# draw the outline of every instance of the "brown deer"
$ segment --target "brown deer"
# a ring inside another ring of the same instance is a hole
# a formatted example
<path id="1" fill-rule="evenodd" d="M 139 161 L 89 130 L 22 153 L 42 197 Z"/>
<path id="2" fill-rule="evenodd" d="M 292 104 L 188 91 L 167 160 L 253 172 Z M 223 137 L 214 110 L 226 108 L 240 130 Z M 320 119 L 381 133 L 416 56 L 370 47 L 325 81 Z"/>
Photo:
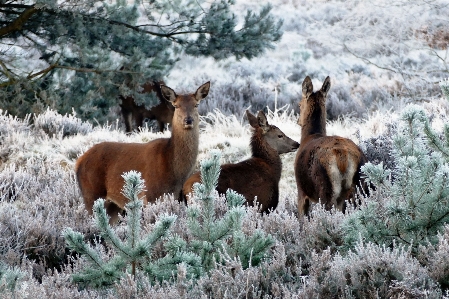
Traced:
<path id="1" fill-rule="evenodd" d="M 219 176 L 217 190 L 219 194 L 225 194 L 228 189 L 232 189 L 245 197 L 249 205 L 253 206 L 255 196 L 262 207 L 260 212 L 266 212 L 277 207 L 279 194 L 278 187 L 281 175 L 282 165 L 279 154 L 295 151 L 299 147 L 299 143 L 286 136 L 279 128 L 273 125 L 269 125 L 265 114 L 259 110 L 257 117 L 252 114 L 247 110 L 246 113 L 250 124 L 254 129 L 250 143 L 252 153 L 252 157 L 248 159 L 235 164 L 227 164 L 221 165 L 221 171 Z M 187 180 L 183 187 L 183 198 L 192 191 L 193 184 L 201 181 L 200 173 L 196 172 Z"/>
<path id="2" fill-rule="evenodd" d="M 153 202 L 163 194 L 172 193 L 179 197 L 184 182 L 190 176 L 194 169 L 198 153 L 199 135 L 199 116 L 197 108 L 201 100 L 207 96 L 210 88 L 210 81 L 198 88 L 194 94 L 177 95 L 171 88 L 161 85 L 162 94 L 175 108 L 172 123 L 172 134 L 170 138 L 162 138 L 153 140 L 147 143 L 131 143 L 103 142 L 95 145 L 87 151 L 77 160 L 75 168 L 79 185 L 83 196 L 86 209 L 91 215 L 95 200 L 101 197 L 107 200 L 105 206 L 108 214 L 111 218 L 109 223 L 115 223 L 118 218 L 118 214 L 124 207 L 128 200 L 121 193 L 121 189 L 124 184 L 124 180 L 121 176 L 124 172 L 135 170 L 140 172 L 145 182 L 146 190 L 143 199 L 144 203 Z"/>
<path id="3" fill-rule="evenodd" d="M 164 131 L 165 125 L 171 123 L 175 109 L 172 104 L 163 97 L 161 89 L 161 85 L 165 85 L 163 81 L 158 82 L 149 81 L 142 86 L 142 93 L 155 93 L 157 98 L 159 99 L 159 103 L 147 110 L 144 105 L 137 105 L 132 96 L 125 97 L 120 95 L 119 97 L 122 101 L 120 105 L 122 114 L 124 118 L 125 125 L 127 134 L 128 133 L 132 132 L 133 124 L 133 119 L 138 127 L 143 125 L 145 119 L 157 121 L 160 133 Z"/>
<path id="4" fill-rule="evenodd" d="M 349 139 L 337 136 L 326 136 L 326 109 L 325 104 L 327 95 L 330 88 L 330 77 L 326 78 L 320 90 L 314 93 L 311 79 L 307 76 L 302 85 L 302 99 L 299 104 L 300 108 L 300 114 L 298 122 L 301 127 L 301 144 L 296 156 L 295 165 L 295 174 L 298 192 L 298 212 L 300 216 L 308 213 L 310 206 L 310 202 L 321 202 L 329 211 L 333 206 L 344 212 L 345 206 L 345 200 L 351 199 L 355 194 L 355 188 L 361 183 L 365 187 L 361 181 L 360 168 L 367 160 L 364 154 L 356 144 Z"/>

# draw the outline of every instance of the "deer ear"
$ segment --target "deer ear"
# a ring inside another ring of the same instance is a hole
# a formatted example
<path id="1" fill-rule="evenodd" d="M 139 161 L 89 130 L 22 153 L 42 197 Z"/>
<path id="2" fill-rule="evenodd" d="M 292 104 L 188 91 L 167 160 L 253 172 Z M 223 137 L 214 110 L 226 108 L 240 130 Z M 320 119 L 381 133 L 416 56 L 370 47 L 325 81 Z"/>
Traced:
<path id="1" fill-rule="evenodd" d="M 263 111 L 259 111 L 257 117 L 259 126 L 266 132 L 267 131 L 268 131 L 269 126 L 265 113 Z"/>
<path id="2" fill-rule="evenodd" d="M 254 128 L 260 127 L 259 126 L 258 119 L 248 110 L 246 110 L 246 114 L 250 125 Z"/>
<path id="3" fill-rule="evenodd" d="M 303 97 L 307 98 L 308 97 L 313 93 L 313 85 L 311 80 L 309 76 L 307 76 L 304 80 L 302 86 L 302 91 Z"/>
<path id="4" fill-rule="evenodd" d="M 195 95 L 195 97 L 197 101 L 201 101 L 203 99 L 208 95 L 210 88 L 210 81 L 207 82 L 199 87 L 196 92 Z"/>
<path id="5" fill-rule="evenodd" d="M 321 90 L 320 90 L 324 97 L 326 97 L 331 85 L 330 81 L 330 77 L 328 76 L 327 76 L 321 88 Z"/>
<path id="6" fill-rule="evenodd" d="M 160 85 L 161 89 L 161 92 L 164 98 L 168 101 L 173 103 L 175 100 L 177 96 L 173 89 L 172 89 L 169 87 L 164 85 Z"/>

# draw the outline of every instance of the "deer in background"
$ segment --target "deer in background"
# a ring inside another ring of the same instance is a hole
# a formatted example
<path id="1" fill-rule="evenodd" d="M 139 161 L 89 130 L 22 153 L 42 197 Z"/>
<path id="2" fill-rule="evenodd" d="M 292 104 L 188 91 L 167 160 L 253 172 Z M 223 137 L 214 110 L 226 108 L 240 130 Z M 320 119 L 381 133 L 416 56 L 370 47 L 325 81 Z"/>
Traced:
<path id="1" fill-rule="evenodd" d="M 261 110 L 256 117 L 247 110 L 246 114 L 253 131 L 250 143 L 252 153 L 252 157 L 248 159 L 235 164 L 227 164 L 221 165 L 221 169 L 216 190 L 221 194 L 225 194 L 229 188 L 244 196 L 248 204 L 253 206 L 255 196 L 261 205 L 261 212 L 266 212 L 277 207 L 279 196 L 279 192 L 278 187 L 281 176 L 282 166 L 281 160 L 279 155 L 285 153 L 294 151 L 299 147 L 299 143 L 286 136 L 278 127 L 269 124 L 265 115 Z M 193 184 L 201 181 L 200 172 L 196 172 L 187 180 L 183 187 L 183 195 L 185 200 L 187 194 L 191 193 Z"/>
<path id="2" fill-rule="evenodd" d="M 144 180 L 146 188 L 143 199 L 144 203 L 153 202 L 164 194 L 172 193 L 179 197 L 183 184 L 193 171 L 197 160 L 199 141 L 199 122 L 198 105 L 208 94 L 211 83 L 207 82 L 198 88 L 194 94 L 177 95 L 171 88 L 161 85 L 161 92 L 164 98 L 173 105 L 175 109 L 172 121 L 172 134 L 170 138 L 159 138 L 146 143 L 131 143 L 103 142 L 95 145 L 87 151 L 77 160 L 75 168 L 78 181 L 87 211 L 92 214 L 94 201 L 100 198 L 106 198 L 105 209 L 110 218 L 110 223 L 115 223 L 118 219 L 118 213 L 122 211 L 128 200 L 121 193 L 121 189 L 124 184 L 124 179 L 120 176 L 125 172 L 135 170 L 141 173 Z"/>
<path id="3" fill-rule="evenodd" d="M 298 122 L 301 127 L 301 143 L 295 159 L 295 174 L 298 192 L 298 212 L 300 216 L 308 213 L 310 206 L 310 202 L 316 202 L 320 200 L 328 211 L 334 206 L 344 213 L 345 201 L 355 197 L 356 187 L 361 183 L 366 191 L 366 186 L 361 180 L 360 167 L 368 161 L 364 154 L 356 144 L 349 139 L 337 136 L 326 136 L 326 99 L 330 86 L 330 77 L 326 78 L 320 90 L 314 93 L 311 79 L 307 76 L 302 85 L 302 99 L 299 104 L 300 108 L 300 114 Z"/>
<path id="4" fill-rule="evenodd" d="M 163 81 L 151 81 L 146 83 L 142 87 L 142 93 L 155 93 L 160 102 L 149 109 L 145 109 L 145 105 L 137 105 L 132 96 L 125 97 L 120 95 L 119 97 L 122 102 L 120 105 L 122 114 L 124 118 L 125 125 L 127 133 L 131 133 L 133 126 L 133 119 L 138 127 L 143 126 L 144 121 L 145 119 L 152 120 L 156 120 L 158 124 L 160 133 L 164 131 L 165 124 L 170 124 L 172 120 L 174 112 L 174 106 L 163 97 L 161 89 L 161 85 L 165 85 Z"/>

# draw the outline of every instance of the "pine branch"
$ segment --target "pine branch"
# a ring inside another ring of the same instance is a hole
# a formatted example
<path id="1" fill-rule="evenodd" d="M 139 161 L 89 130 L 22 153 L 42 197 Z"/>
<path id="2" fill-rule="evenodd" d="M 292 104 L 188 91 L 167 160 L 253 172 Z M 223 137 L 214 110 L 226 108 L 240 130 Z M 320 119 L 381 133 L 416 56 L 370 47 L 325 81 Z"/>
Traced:
<path id="1" fill-rule="evenodd" d="M 0 28 L 0 37 L 2 37 L 8 34 L 18 31 L 20 31 L 25 23 L 35 14 L 39 11 L 38 9 L 33 6 L 27 8 L 12 22 L 8 25 L 4 26 Z"/>

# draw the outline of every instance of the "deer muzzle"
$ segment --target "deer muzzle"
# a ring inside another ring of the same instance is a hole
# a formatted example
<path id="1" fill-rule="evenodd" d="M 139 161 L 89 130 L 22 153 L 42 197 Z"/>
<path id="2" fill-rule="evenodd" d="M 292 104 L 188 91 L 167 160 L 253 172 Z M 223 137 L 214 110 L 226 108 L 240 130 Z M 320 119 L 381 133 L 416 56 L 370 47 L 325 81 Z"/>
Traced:
<path id="1" fill-rule="evenodd" d="M 184 128 L 187 129 L 193 128 L 194 121 L 193 117 L 188 116 L 188 118 L 187 116 L 184 120 Z"/>

